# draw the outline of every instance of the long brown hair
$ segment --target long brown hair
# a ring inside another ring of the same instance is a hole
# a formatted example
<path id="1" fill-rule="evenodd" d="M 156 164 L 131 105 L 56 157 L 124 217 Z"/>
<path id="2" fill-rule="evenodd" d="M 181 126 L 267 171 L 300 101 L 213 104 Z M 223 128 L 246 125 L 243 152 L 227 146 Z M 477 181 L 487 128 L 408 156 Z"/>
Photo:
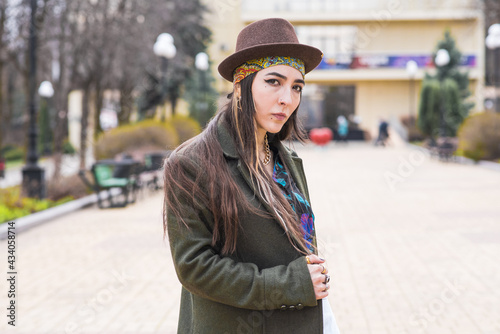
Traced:
<path id="1" fill-rule="evenodd" d="M 308 242 L 304 239 L 300 222 L 296 214 L 270 175 L 266 173 L 260 161 L 256 133 L 255 108 L 251 89 L 255 72 L 241 81 L 241 99 L 234 92 L 228 95 L 229 101 L 211 121 L 203 132 L 191 140 L 180 145 L 165 162 L 164 167 L 165 194 L 163 220 L 164 238 L 167 232 L 167 214 L 169 213 L 189 228 L 187 217 L 197 210 L 210 212 L 213 228 L 212 246 L 220 245 L 222 254 L 230 254 L 236 250 L 240 211 L 249 212 L 263 216 L 271 216 L 282 225 L 292 245 L 300 252 L 304 254 L 308 253 Z M 235 182 L 229 169 L 217 136 L 217 128 L 220 121 L 225 122 L 237 149 L 238 155 L 246 168 L 254 185 L 269 206 L 273 208 L 273 212 L 263 212 L 251 205 Z M 304 140 L 305 134 L 297 116 L 297 108 L 275 137 L 279 141 L 290 139 Z M 192 160 L 176 158 L 176 152 L 187 149 Z M 186 171 L 204 171 L 193 175 L 187 175 Z"/>

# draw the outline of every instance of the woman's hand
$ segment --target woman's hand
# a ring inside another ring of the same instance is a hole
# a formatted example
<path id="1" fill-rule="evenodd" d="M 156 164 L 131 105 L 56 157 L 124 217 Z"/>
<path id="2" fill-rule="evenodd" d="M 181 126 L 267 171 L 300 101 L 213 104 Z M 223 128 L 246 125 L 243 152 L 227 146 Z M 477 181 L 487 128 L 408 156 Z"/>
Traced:
<path id="1" fill-rule="evenodd" d="M 316 297 L 317 300 L 322 299 L 328 296 L 328 289 L 330 288 L 328 270 L 325 264 L 325 260 L 324 260 L 313 254 L 305 257 L 308 262 L 308 267 L 313 285 Z"/>

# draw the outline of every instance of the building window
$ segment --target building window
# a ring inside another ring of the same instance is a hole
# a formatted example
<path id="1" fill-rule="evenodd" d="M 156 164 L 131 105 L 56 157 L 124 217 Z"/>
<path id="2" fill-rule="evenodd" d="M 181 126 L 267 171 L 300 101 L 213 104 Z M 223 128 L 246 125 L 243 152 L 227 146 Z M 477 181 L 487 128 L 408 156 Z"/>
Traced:
<path id="1" fill-rule="evenodd" d="M 358 28 L 355 26 L 342 25 L 340 26 L 299 26 L 295 28 L 300 42 L 306 44 L 316 47 L 323 51 L 326 58 L 335 58 L 344 55 L 352 54 L 354 51 Z"/>

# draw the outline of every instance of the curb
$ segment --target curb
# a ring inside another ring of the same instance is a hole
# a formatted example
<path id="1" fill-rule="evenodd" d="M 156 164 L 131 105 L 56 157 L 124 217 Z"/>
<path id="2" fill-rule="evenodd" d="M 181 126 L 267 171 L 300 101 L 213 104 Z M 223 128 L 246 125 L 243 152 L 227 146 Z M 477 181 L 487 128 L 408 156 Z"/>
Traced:
<path id="1" fill-rule="evenodd" d="M 497 171 L 500 171 L 500 163 L 489 161 L 482 160 L 478 162 L 479 166 L 480 166 L 484 168 Z"/>
<path id="2" fill-rule="evenodd" d="M 484 160 L 480 160 L 477 162 L 471 159 L 461 156 L 453 156 L 453 160 L 449 162 L 465 165 L 472 165 L 487 169 L 496 171 L 500 171 L 500 163 Z M 414 149 L 424 150 L 426 152 L 430 155 L 431 155 L 431 153 L 429 149 L 414 144 L 408 143 L 407 142 L 407 147 Z"/>
<path id="3" fill-rule="evenodd" d="M 15 220 L 15 232 L 17 233 L 29 229 L 42 223 L 47 222 L 64 215 L 95 204 L 97 201 L 97 194 L 93 194 L 88 196 L 69 202 L 38 212 L 19 218 Z M 8 220 L 7 222 L 0 224 L 0 240 L 7 239 L 8 233 Z M 104 191 L 101 195 L 104 199 L 106 195 Z"/>

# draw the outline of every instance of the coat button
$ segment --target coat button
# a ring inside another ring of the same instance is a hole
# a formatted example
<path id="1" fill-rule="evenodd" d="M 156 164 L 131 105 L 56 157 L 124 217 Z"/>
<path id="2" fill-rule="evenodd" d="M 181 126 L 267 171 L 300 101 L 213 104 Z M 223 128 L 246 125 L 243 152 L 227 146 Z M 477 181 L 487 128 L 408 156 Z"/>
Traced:
<path id="1" fill-rule="evenodd" d="M 304 307 L 300 302 L 298 305 L 297 303 L 296 309 L 298 310 L 302 310 Z"/>
<path id="2" fill-rule="evenodd" d="M 293 311 L 297 308 L 293 305 L 291 305 L 290 307 L 289 305 L 289 310 Z"/>
<path id="3" fill-rule="evenodd" d="M 280 310 L 283 311 L 287 310 L 288 307 L 285 305 L 281 305 L 281 306 Z"/>

